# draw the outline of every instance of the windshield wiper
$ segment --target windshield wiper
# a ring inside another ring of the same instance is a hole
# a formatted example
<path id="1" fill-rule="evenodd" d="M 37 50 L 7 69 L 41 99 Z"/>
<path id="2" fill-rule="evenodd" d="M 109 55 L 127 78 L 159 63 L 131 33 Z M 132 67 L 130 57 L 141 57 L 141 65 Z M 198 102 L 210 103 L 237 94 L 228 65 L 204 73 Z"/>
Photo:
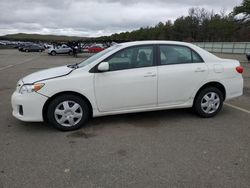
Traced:
<path id="1" fill-rule="evenodd" d="M 78 64 L 80 63 L 76 63 L 74 64 L 67 65 L 67 67 L 75 69 L 79 68 Z"/>

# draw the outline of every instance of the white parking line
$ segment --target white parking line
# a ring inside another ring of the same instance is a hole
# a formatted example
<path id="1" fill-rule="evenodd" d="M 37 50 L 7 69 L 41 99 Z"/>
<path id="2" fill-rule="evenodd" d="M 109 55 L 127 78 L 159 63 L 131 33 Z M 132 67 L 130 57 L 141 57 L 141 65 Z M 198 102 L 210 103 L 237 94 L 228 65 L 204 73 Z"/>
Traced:
<path id="1" fill-rule="evenodd" d="M 13 66 L 13 64 L 2 67 L 0 67 L 0 71 L 10 68 L 15 66 L 22 65 L 22 64 L 30 62 L 35 59 L 41 56 L 41 55 L 37 56 L 36 56 L 28 59 L 20 63 L 14 64 Z"/>
<path id="2" fill-rule="evenodd" d="M 0 67 L 0 71 L 6 69 L 7 69 L 14 66 L 15 65 L 6 65 L 8 66 Z"/>
<path id="3" fill-rule="evenodd" d="M 250 114 L 250 111 L 237 106 L 230 104 L 226 103 L 224 104 L 230 107 L 241 111 L 246 113 Z"/>
<path id="4" fill-rule="evenodd" d="M 11 67 L 15 65 L 6 65 L 8 66 L 0 67 L 0 71 L 10 68 Z"/>

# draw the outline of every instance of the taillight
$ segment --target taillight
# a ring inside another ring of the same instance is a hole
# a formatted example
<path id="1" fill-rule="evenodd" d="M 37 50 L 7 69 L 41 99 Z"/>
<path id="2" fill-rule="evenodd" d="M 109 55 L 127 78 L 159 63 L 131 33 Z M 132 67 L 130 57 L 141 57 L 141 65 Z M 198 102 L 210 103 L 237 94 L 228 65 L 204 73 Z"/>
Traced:
<path id="1" fill-rule="evenodd" d="M 237 72 L 241 74 L 243 73 L 244 69 L 242 66 L 237 66 L 236 69 Z"/>

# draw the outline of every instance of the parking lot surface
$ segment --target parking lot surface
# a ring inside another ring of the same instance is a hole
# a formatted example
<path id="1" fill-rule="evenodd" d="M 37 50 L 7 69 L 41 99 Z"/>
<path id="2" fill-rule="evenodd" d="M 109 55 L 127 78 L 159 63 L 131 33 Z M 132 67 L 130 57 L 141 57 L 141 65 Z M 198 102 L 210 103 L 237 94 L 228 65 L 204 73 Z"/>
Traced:
<path id="1" fill-rule="evenodd" d="M 10 99 L 18 80 L 25 75 L 42 69 L 82 61 L 87 55 L 79 55 L 78 59 L 67 55 L 49 56 L 45 53 L 22 53 L 15 50 L 0 50 L 0 110 L 0 187 L 13 188 L 18 187 L 33 188 L 56 187 L 144 187 L 218 187 L 222 188 L 239 187 L 246 188 L 250 187 L 250 72 L 250 66 L 242 56 L 218 54 L 226 58 L 230 57 L 239 59 L 245 68 L 244 77 L 244 96 L 226 102 L 222 110 L 215 118 L 203 119 L 194 115 L 190 109 L 171 110 L 103 117 L 93 119 L 82 129 L 72 132 L 60 132 L 43 123 L 24 123 L 12 118 Z"/>

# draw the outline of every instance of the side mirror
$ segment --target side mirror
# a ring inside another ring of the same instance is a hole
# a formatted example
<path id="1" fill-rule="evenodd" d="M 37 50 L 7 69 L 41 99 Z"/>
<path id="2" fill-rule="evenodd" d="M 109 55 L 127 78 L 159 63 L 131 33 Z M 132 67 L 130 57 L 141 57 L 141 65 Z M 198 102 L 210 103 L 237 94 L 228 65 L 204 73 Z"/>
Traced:
<path id="1" fill-rule="evenodd" d="M 98 71 L 103 72 L 109 71 L 109 63 L 107 62 L 103 62 L 99 64 L 98 67 Z"/>

